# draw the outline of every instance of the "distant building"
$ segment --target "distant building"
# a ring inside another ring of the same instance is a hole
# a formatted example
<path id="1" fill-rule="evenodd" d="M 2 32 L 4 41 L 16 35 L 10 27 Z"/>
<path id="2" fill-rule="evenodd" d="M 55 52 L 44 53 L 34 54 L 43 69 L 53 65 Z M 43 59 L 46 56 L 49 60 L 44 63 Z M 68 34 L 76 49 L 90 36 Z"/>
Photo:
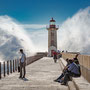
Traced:
<path id="1" fill-rule="evenodd" d="M 56 22 L 53 18 L 50 20 L 50 24 L 51 25 L 47 26 L 48 34 L 48 56 L 52 56 L 53 52 L 53 51 L 57 51 L 57 31 L 59 27 L 55 25 L 55 21 Z"/>

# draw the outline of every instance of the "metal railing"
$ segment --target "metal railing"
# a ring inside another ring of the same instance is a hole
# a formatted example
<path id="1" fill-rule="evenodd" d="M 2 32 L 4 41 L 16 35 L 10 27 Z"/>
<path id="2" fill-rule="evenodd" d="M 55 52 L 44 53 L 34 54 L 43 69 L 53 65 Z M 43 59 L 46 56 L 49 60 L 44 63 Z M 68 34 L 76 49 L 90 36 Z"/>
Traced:
<path id="1" fill-rule="evenodd" d="M 2 62 L 0 62 L 0 80 L 2 77 L 6 77 L 5 76 L 13 73 L 14 72 L 18 71 L 19 61 L 19 59 L 14 59 L 16 60 L 10 60 Z M 45 53 L 41 54 L 37 54 L 33 56 L 27 57 L 27 61 L 26 59 L 27 65 L 28 65 L 44 57 L 45 55 Z"/>
<path id="2" fill-rule="evenodd" d="M 50 25 L 48 25 L 47 24 L 46 29 L 50 28 Z M 59 25 L 55 25 L 55 28 L 59 28 Z M 53 28 L 53 27 L 52 26 L 52 28 Z"/>
<path id="3" fill-rule="evenodd" d="M 9 75 L 9 74 L 14 72 L 17 71 L 18 65 L 18 59 L 14 60 L 4 61 L 2 64 L 0 61 L 0 79 L 3 77 L 7 76 L 5 75 Z"/>

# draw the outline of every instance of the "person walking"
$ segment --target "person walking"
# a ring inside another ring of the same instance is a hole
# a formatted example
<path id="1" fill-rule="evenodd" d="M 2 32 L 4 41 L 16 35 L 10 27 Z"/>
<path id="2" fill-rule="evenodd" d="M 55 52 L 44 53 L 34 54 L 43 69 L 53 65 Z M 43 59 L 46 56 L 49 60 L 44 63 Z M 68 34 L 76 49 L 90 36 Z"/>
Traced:
<path id="1" fill-rule="evenodd" d="M 20 49 L 21 56 L 20 61 L 20 77 L 18 78 L 25 78 L 26 70 L 25 68 L 26 64 L 26 56 L 23 51 L 23 49 Z M 23 69 L 23 74 L 22 72 Z M 22 75 L 23 75 L 23 76 L 22 77 Z"/>
<path id="2" fill-rule="evenodd" d="M 53 53 L 53 57 L 55 64 L 57 61 L 57 52 L 55 50 Z"/>

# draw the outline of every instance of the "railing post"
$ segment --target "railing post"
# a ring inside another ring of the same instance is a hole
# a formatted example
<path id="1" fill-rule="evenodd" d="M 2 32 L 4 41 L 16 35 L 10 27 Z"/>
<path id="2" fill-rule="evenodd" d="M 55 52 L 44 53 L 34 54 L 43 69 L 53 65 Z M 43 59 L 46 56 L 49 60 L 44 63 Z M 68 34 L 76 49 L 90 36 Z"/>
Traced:
<path id="1" fill-rule="evenodd" d="M 3 62 L 3 72 L 5 78 L 5 62 Z"/>
<path id="2" fill-rule="evenodd" d="M 1 61 L 0 63 L 0 80 L 1 78 Z"/>
<path id="3" fill-rule="evenodd" d="M 7 61 L 7 75 L 9 75 L 9 61 Z"/>
<path id="4" fill-rule="evenodd" d="M 12 61 L 10 59 L 10 73 L 12 73 Z"/>
<path id="5" fill-rule="evenodd" d="M 14 66 L 14 59 L 13 61 L 13 72 L 15 72 L 15 68 L 14 70 L 15 66 L 14 68 L 15 64 Z"/>
<path id="6" fill-rule="evenodd" d="M 17 71 L 17 60 L 15 58 L 15 71 Z"/>

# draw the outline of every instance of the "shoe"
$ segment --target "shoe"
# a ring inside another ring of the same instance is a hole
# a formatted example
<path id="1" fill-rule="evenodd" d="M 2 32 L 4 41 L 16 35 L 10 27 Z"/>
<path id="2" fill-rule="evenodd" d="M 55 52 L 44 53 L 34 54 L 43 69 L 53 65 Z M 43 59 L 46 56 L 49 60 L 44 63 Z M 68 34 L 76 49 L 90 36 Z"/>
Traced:
<path id="1" fill-rule="evenodd" d="M 25 78 L 25 76 L 22 77 Z"/>
<path id="2" fill-rule="evenodd" d="M 62 80 L 58 80 L 59 84 L 60 83 L 64 82 Z"/>
<path id="3" fill-rule="evenodd" d="M 57 79 L 53 81 L 56 82 L 61 83 L 62 81 Z"/>
<path id="4" fill-rule="evenodd" d="M 58 79 L 55 79 L 57 80 L 53 80 L 56 82 L 58 82 Z"/>
<path id="5" fill-rule="evenodd" d="M 19 78 L 22 78 L 20 75 Z"/>
<path id="6" fill-rule="evenodd" d="M 68 85 L 64 82 L 62 83 L 60 84 L 62 85 Z"/>

